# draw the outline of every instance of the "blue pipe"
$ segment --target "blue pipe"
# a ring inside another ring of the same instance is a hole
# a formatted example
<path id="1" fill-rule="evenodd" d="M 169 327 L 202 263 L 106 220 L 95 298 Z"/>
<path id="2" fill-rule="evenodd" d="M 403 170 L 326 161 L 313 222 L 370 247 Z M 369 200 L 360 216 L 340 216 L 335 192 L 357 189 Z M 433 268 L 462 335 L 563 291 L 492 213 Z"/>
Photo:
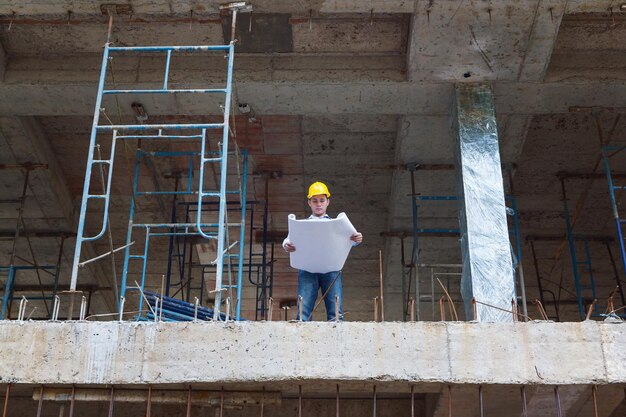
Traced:
<path id="1" fill-rule="evenodd" d="M 163 86 L 163 90 L 167 90 L 168 88 L 168 81 L 170 68 L 171 56 L 172 50 L 167 49 L 167 53 L 166 60 L 166 65 L 164 77 Z"/>
<path id="2" fill-rule="evenodd" d="M 610 149 L 613 148 L 618 148 L 615 146 L 611 147 L 607 146 L 603 148 L 603 159 L 605 172 L 607 179 L 612 213 L 616 228 L 624 272 L 626 276 L 626 250 L 622 228 L 623 221 L 620 218 L 615 195 L 615 189 L 612 178 L 609 157 L 606 152 L 608 150 L 617 150 L 626 149 L 626 147 L 623 146 L 618 149 Z"/>
<path id="3" fill-rule="evenodd" d="M 171 94 L 190 93 L 195 94 L 218 93 L 222 93 L 224 94 L 228 92 L 223 89 L 173 89 L 169 90 L 165 89 L 139 89 L 135 90 L 129 89 L 117 89 L 115 90 L 104 90 L 102 94 L 107 95 L 132 94 Z"/>
<path id="4" fill-rule="evenodd" d="M 141 154 L 139 150 L 137 150 L 136 154 L 132 188 L 132 197 L 130 202 L 129 213 L 126 241 L 125 243 L 126 247 L 124 251 L 124 259 L 122 275 L 122 279 L 120 293 L 120 297 L 125 297 L 126 289 L 127 285 L 128 267 L 130 256 L 130 248 L 132 235 L 132 231 L 134 226 L 135 202 L 135 196 L 137 192 L 137 183 L 139 175 L 139 162 L 141 158 Z M 118 300 L 118 310 L 121 306 L 120 300 Z"/>
<path id="5" fill-rule="evenodd" d="M 563 199 L 564 205 L 566 226 L 567 236 L 569 246 L 576 289 L 579 311 L 581 318 L 585 317 L 584 307 L 582 301 L 582 292 L 580 286 L 580 279 L 578 271 L 578 264 L 577 257 L 575 251 L 575 245 L 573 236 L 572 231 L 569 208 L 563 185 Z"/>
<path id="6" fill-rule="evenodd" d="M 247 150 L 242 150 L 243 162 L 243 170 L 241 190 L 241 218 L 240 229 L 239 252 L 237 278 L 237 302 L 235 316 L 235 320 L 240 320 L 241 306 L 242 281 L 245 239 L 246 208 L 247 188 L 248 162 L 248 154 Z M 252 240 L 249 245 L 252 246 Z"/>
<path id="7" fill-rule="evenodd" d="M 13 267 L 9 267 L 9 272 L 5 286 L 5 290 L 2 305 L 2 309 L 0 313 L 0 317 L 4 320 L 6 319 L 7 311 L 8 304 L 11 293 L 12 295 L 14 277 L 15 275 L 15 271 Z"/>
<path id="8" fill-rule="evenodd" d="M 108 49 L 112 52 L 161 52 L 165 51 L 186 52 L 209 51 L 226 51 L 232 49 L 227 45 L 212 45 L 210 46 L 152 46 L 130 47 L 111 47 Z"/>
<path id="9" fill-rule="evenodd" d="M 141 131 L 163 129 L 175 130 L 198 129 L 220 129 L 224 127 L 224 123 L 206 123 L 202 124 L 176 124 L 134 125 L 104 125 L 96 126 L 96 129 L 100 131 L 127 130 L 134 130 Z"/>
<path id="10" fill-rule="evenodd" d="M 78 265 L 80 261 L 86 214 L 92 167 L 93 155 L 96 144 L 97 129 L 99 121 L 99 117 L 101 109 L 102 96 L 106 75 L 110 46 L 106 42 L 104 49 L 101 69 L 95 106 L 89 145 L 89 151 L 85 174 L 85 178 L 77 231 L 74 257 L 71 275 L 70 290 L 74 291 L 76 290 L 78 274 Z"/>

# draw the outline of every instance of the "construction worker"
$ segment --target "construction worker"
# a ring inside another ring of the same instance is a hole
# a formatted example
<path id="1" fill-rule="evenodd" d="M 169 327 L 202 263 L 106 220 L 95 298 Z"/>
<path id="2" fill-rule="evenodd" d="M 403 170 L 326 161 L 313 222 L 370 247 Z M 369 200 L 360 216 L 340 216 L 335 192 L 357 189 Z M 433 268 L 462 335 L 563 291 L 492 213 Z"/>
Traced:
<path id="1" fill-rule="evenodd" d="M 339 319 L 343 321 L 342 298 L 342 275 L 341 271 L 336 271 L 325 273 L 313 273 L 299 269 L 298 274 L 298 300 L 301 300 L 302 306 L 298 308 L 298 315 L 297 319 L 305 321 L 310 321 L 319 290 L 321 289 L 327 313 L 327 317 L 328 321 L 335 320 L 336 300 L 339 302 Z M 330 193 L 327 186 L 321 182 L 315 182 L 308 188 L 308 204 L 312 213 L 307 220 L 326 220 L 331 218 L 326 212 L 330 202 Z M 283 242 L 283 247 L 286 252 L 295 252 L 297 248 L 293 245 L 288 236 Z M 356 232 L 349 237 L 355 247 L 362 242 L 363 238 L 362 233 Z M 302 317 L 300 317 L 300 309 L 302 312 Z"/>

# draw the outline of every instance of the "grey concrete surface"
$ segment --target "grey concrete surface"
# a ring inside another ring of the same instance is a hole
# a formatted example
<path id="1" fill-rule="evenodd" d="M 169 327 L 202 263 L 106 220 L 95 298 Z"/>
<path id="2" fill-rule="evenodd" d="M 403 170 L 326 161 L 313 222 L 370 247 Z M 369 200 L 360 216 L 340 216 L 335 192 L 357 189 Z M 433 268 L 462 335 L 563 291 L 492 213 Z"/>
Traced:
<path id="1" fill-rule="evenodd" d="M 624 324 L 590 322 L 574 323 L 535 322 L 506 324 L 450 323 L 368 323 L 270 322 L 210 323 L 26 322 L 0 322 L 0 377 L 3 382 L 38 384 L 121 384 L 240 383 L 260 381 L 391 381 L 418 384 L 441 383 L 464 384 L 535 384 L 542 385 L 585 384 L 621 384 L 626 382 L 626 367 L 621 348 L 625 340 Z"/>

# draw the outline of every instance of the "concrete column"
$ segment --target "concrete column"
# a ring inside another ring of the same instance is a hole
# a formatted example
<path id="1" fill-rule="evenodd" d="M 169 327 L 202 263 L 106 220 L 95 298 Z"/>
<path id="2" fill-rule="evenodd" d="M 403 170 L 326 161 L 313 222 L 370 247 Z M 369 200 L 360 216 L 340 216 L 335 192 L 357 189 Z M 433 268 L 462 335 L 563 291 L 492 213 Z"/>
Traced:
<path id="1" fill-rule="evenodd" d="M 455 103 L 455 123 L 458 137 L 457 146 L 458 181 L 459 185 L 461 241 L 463 269 L 461 288 L 465 304 L 466 316 L 482 322 L 493 322 L 512 321 L 512 314 L 498 309 L 511 310 L 511 301 L 515 296 L 514 278 L 505 207 L 505 199 L 498 142 L 498 136 L 494 106 L 493 93 L 489 86 L 482 84 L 464 84 L 456 86 Z M 477 314 L 474 318 L 472 297 L 478 301 L 476 306 Z M 488 304 L 497 308 L 490 307 L 480 303 Z"/>

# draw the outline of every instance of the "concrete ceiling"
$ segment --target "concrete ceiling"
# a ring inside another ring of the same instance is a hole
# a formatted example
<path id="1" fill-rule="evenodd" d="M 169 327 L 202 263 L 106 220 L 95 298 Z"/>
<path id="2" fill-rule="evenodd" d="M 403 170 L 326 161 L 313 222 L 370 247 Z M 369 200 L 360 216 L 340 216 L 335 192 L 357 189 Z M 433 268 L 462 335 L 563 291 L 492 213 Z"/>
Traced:
<path id="1" fill-rule="evenodd" d="M 598 141 L 595 114 L 600 119 L 606 141 L 613 129 L 612 143 L 624 143 L 624 121 L 616 118 L 626 107 L 626 85 L 622 60 L 626 21 L 617 1 L 543 0 L 513 3 L 506 1 L 257 1 L 252 16 L 240 16 L 237 35 L 240 42 L 234 73 L 236 102 L 249 104 L 255 115 L 254 121 L 241 114 L 235 120 L 238 145 L 249 149 L 253 160 L 250 198 L 265 199 L 265 173 L 279 172 L 283 175 L 269 180 L 269 225 L 278 235 L 286 230 L 286 214 L 306 215 L 304 196 L 307 185 L 316 179 L 328 182 L 333 193 L 331 213 L 346 212 L 365 237 L 364 245 L 354 250 L 345 269 L 347 319 L 370 320 L 378 284 L 378 251 L 383 249 L 388 317 L 401 319 L 400 238 L 380 236 L 384 232 L 405 232 L 411 229 L 410 180 L 405 164 L 454 164 L 455 143 L 450 120 L 454 82 L 489 82 L 494 89 L 503 163 L 515 165 L 513 182 L 519 205 L 522 235 L 562 236 L 565 231 L 558 172 L 597 173 Z M 0 163 L 40 162 L 49 168 L 33 171 L 25 215 L 26 228 L 74 231 L 103 46 L 106 37 L 108 19 L 98 3 L 84 1 L 50 2 L 32 1 L 2 1 L 0 9 Z M 148 2 L 130 1 L 132 15 L 121 5 L 113 20 L 112 39 L 115 45 L 222 44 L 228 37 L 229 16 L 219 12 L 220 2 L 173 2 L 161 0 Z M 140 99 L 153 121 L 176 114 L 191 120 L 209 120 L 220 113 L 220 100 L 179 96 L 162 99 L 144 96 L 104 104 L 110 119 L 132 120 L 131 101 Z M 576 232 L 613 237 L 605 183 L 574 178 L 567 181 L 567 192 L 573 206 L 585 196 Z M 569 260 L 559 240 L 538 242 L 540 271 L 548 282 L 546 286 L 571 301 L 573 290 Z M 114 77 L 106 81 L 117 86 L 150 86 L 161 81 L 163 59 L 144 56 L 137 58 L 120 56 L 113 59 Z M 223 57 L 173 59 L 171 84 L 182 86 L 222 83 Z M 118 148 L 114 188 L 121 198 L 114 201 L 112 223 L 115 246 L 123 244 L 129 194 L 127 157 L 132 158 L 135 144 L 128 149 Z M 420 261 L 430 263 L 458 263 L 460 255 L 456 238 L 422 238 Z M 113 305 L 111 263 L 101 262 L 85 275 L 85 284 L 100 286 L 92 311 L 105 312 Z M 453 170 L 416 172 L 417 193 L 454 194 L 457 186 Z M 420 220 L 432 227 L 458 228 L 456 206 L 420 206 Z M 295 297 L 295 275 L 280 249 L 275 266 L 275 298 L 284 299 Z M 603 245 L 596 244 L 598 280 L 604 298 L 615 281 Z M 55 262 L 59 239 L 33 238 L 38 263 Z M 3 198 L 18 198 L 22 179 L 20 172 L 4 170 L 2 177 Z M 529 244 L 522 245 L 529 298 L 538 297 Z M 2 230 L 12 230 L 16 220 L 15 204 L 0 210 Z M 61 282 L 67 286 L 73 243 L 71 239 L 66 244 Z M 151 288 L 159 288 L 164 256 L 151 265 Z M 157 176 L 165 187 L 174 183 L 162 177 L 176 165 L 157 165 Z M 246 290 L 246 315 L 253 314 L 253 289 Z M 92 254 L 106 252 L 110 245 L 105 239 L 92 247 Z M 7 263 L 12 242 L 2 242 L 2 263 Z M 155 202 L 147 213 L 163 217 L 163 209 Z M 567 306 L 562 318 L 578 319 L 577 311 Z M 142 174 L 146 185 L 152 184 L 152 172 L 147 166 Z M 29 247 L 20 241 L 19 252 L 29 255 Z M 405 239 L 405 256 L 409 259 L 410 239 Z M 39 278 L 30 275 L 24 283 L 36 284 Z M 424 291 L 430 291 L 430 279 L 424 279 Z M 587 111 L 572 113 L 572 107 L 582 107 Z"/>

